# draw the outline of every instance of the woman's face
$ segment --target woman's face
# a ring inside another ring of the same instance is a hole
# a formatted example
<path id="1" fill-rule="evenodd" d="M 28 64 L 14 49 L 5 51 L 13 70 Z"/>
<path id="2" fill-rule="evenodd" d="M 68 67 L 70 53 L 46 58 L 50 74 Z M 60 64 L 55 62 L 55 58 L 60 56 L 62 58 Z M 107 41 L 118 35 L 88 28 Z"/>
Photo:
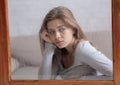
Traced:
<path id="1" fill-rule="evenodd" d="M 53 20 L 49 22 L 48 22 L 47 26 L 48 30 L 48 32 L 50 39 L 52 42 L 53 43 L 58 47 L 61 48 L 65 48 L 71 45 L 74 39 L 73 33 L 74 34 L 73 30 L 69 27 L 65 25 L 64 21 L 63 21 L 60 19 L 56 19 L 54 20 Z"/>

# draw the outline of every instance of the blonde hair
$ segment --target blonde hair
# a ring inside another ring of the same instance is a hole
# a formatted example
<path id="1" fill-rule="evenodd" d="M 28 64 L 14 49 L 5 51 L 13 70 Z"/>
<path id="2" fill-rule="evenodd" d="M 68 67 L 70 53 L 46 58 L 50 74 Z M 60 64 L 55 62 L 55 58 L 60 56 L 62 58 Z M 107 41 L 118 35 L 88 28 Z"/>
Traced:
<path id="1" fill-rule="evenodd" d="M 41 49 L 43 54 L 43 51 L 45 47 L 45 41 L 42 39 L 41 38 L 40 33 L 42 33 L 44 29 L 45 30 L 47 31 L 47 23 L 51 21 L 56 19 L 60 19 L 64 21 L 66 25 L 70 26 L 73 30 L 75 32 L 74 35 L 75 38 L 80 40 L 83 39 L 87 39 L 85 35 L 82 30 L 78 24 L 71 11 L 67 8 L 62 6 L 57 6 L 59 7 L 56 7 L 49 11 L 47 15 L 46 15 L 44 19 L 39 33 L 40 41 Z"/>

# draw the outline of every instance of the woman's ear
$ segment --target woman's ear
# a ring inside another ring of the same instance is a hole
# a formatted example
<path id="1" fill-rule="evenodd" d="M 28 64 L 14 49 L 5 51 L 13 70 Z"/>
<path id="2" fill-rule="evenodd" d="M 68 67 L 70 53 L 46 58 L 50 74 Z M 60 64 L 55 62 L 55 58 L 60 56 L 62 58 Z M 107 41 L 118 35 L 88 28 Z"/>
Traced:
<path id="1" fill-rule="evenodd" d="M 79 30 L 75 28 L 73 29 L 74 31 L 73 30 L 73 35 L 77 40 L 79 35 L 78 36 L 79 32 Z"/>
<path id="2" fill-rule="evenodd" d="M 77 29 L 73 28 L 72 31 L 73 29 L 73 36 L 75 36 L 77 32 Z"/>

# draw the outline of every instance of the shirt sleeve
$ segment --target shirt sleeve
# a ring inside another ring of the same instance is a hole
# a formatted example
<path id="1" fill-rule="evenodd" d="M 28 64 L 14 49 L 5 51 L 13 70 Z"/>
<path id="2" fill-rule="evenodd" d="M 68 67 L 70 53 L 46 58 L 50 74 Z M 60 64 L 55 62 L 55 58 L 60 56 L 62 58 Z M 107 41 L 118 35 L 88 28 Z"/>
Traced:
<path id="1" fill-rule="evenodd" d="M 102 53 L 89 43 L 89 41 L 82 41 L 84 42 L 80 42 L 76 49 L 76 56 L 80 56 L 80 60 L 85 63 L 89 65 L 93 68 L 105 75 L 108 76 L 113 76 L 113 66 L 112 61 L 108 58 Z"/>
<path id="2" fill-rule="evenodd" d="M 41 62 L 39 73 L 39 79 L 44 80 L 50 80 L 52 77 L 52 62 L 55 48 L 55 46 L 51 44 L 47 43 L 45 43 L 45 50 L 44 51 L 42 63 Z"/>

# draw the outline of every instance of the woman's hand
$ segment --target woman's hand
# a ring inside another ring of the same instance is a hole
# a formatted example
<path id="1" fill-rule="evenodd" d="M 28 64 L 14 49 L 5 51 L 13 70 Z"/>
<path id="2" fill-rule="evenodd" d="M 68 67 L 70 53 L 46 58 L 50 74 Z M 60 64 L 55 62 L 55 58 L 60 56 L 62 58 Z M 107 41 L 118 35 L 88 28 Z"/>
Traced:
<path id="1" fill-rule="evenodd" d="M 53 43 L 52 42 L 49 37 L 49 36 L 46 30 L 43 30 L 40 35 L 42 39 L 49 43 Z"/>

